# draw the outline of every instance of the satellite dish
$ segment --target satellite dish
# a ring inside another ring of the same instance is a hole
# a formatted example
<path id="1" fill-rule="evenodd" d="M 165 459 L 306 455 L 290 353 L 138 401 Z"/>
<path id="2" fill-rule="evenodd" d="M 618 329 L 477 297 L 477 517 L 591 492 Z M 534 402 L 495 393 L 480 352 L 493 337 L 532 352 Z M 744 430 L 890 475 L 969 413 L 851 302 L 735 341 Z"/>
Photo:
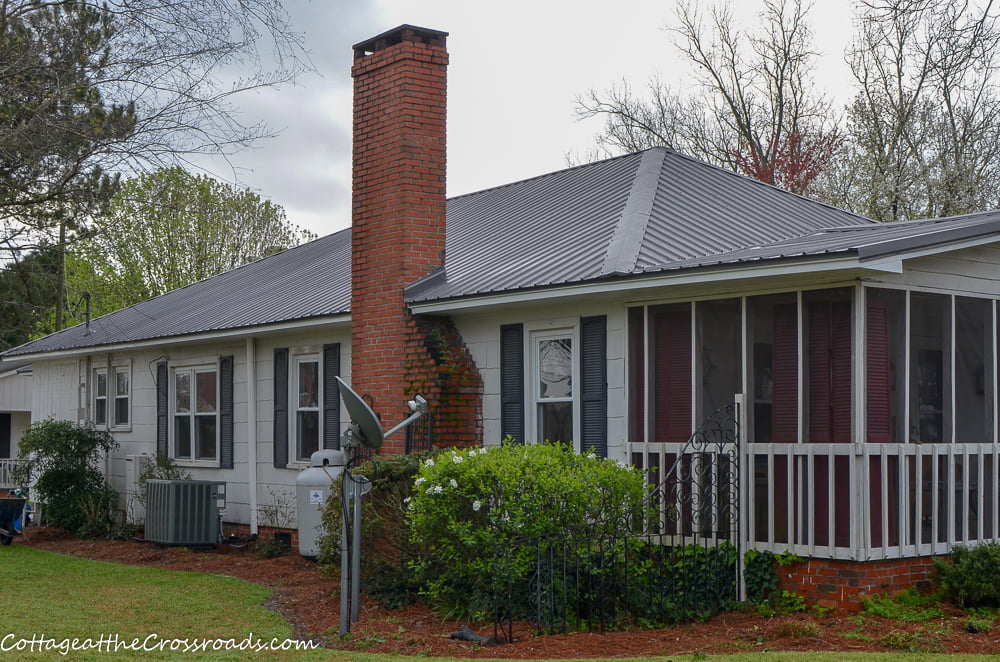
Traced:
<path id="1" fill-rule="evenodd" d="M 341 395 L 350 418 L 356 428 L 356 435 L 362 446 L 368 449 L 377 450 L 382 446 L 385 436 L 380 422 L 373 411 L 355 391 L 338 376 L 336 379 L 340 387 Z"/>

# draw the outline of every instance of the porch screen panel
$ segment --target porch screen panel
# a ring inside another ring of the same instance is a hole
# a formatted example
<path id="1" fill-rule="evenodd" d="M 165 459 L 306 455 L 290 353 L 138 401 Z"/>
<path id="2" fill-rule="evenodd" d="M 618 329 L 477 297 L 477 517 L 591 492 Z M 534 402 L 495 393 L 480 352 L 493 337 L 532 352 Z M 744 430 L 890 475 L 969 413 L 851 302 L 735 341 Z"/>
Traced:
<path id="1" fill-rule="evenodd" d="M 889 307 L 886 301 L 873 300 L 867 303 L 866 333 L 866 409 L 868 441 L 875 443 L 893 443 L 891 381 L 891 363 L 889 345 Z"/>
<path id="2" fill-rule="evenodd" d="M 741 305 L 738 299 L 697 302 L 697 317 L 698 345 L 695 354 L 699 362 L 697 383 L 701 386 L 698 400 L 696 422 L 703 421 L 721 408 L 732 404 L 736 393 L 742 392 L 741 386 L 742 376 Z"/>
<path id="3" fill-rule="evenodd" d="M 645 347 L 645 308 L 629 308 L 628 315 L 628 409 L 629 413 L 628 420 L 629 439 L 634 442 L 645 442 L 645 396 L 646 392 Z"/>
<path id="4" fill-rule="evenodd" d="M 851 442 L 852 364 L 852 345 L 851 340 L 853 319 L 850 300 L 828 300 L 833 297 L 850 296 L 841 292 L 810 293 L 806 306 L 807 342 L 806 356 L 808 436 L 809 442 L 828 443 L 847 443 Z"/>
<path id="5" fill-rule="evenodd" d="M 910 419 L 914 437 L 913 441 L 925 443 L 950 443 L 953 439 L 950 413 L 952 400 L 951 367 L 951 341 L 950 296 L 915 292 L 910 295 L 911 306 L 910 335 L 910 398 L 911 408 Z"/>
<path id="6" fill-rule="evenodd" d="M 656 442 L 682 443 L 687 441 L 691 433 L 691 320 L 690 309 L 656 312 L 654 319 L 655 357 L 655 424 Z"/>
<path id="7" fill-rule="evenodd" d="M 776 443 L 795 443 L 798 439 L 798 382 L 797 307 L 794 303 L 774 306 L 773 314 L 772 379 L 772 441 Z"/>
<path id="8" fill-rule="evenodd" d="M 993 443 L 992 403 L 993 399 L 992 320 L 992 300 L 957 297 L 955 303 L 956 320 L 955 369 L 956 443 Z"/>

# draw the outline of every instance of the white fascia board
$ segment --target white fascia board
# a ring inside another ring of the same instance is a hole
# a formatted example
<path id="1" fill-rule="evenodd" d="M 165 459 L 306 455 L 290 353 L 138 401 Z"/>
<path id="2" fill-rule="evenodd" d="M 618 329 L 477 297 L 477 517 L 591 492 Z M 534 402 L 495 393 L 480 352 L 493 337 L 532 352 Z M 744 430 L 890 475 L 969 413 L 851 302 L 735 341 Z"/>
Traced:
<path id="1" fill-rule="evenodd" d="M 116 352 L 157 347 L 168 345 L 182 345 L 208 341 L 241 339 L 254 336 L 269 335 L 280 332 L 304 330 L 321 326 L 349 326 L 351 321 L 350 314 L 331 317 L 313 318 L 288 322 L 216 331 L 180 336 L 173 336 L 106 345 L 99 345 L 46 352 L 16 355 L 18 359 L 31 360 L 39 360 L 82 356 L 95 353 Z"/>
<path id="2" fill-rule="evenodd" d="M 455 300 L 431 301 L 423 303 L 412 303 L 408 305 L 414 314 L 446 313 L 460 311 L 583 296 L 613 294 L 644 289 L 673 287 L 727 281 L 857 269 L 896 273 L 902 267 L 891 260 L 861 264 L 856 255 L 848 257 L 817 259 L 799 262 L 776 264 L 763 263 L 735 268 L 722 268 L 705 271 L 680 270 L 676 273 L 662 274 L 604 282 L 564 286 L 510 293 L 501 293 Z"/>

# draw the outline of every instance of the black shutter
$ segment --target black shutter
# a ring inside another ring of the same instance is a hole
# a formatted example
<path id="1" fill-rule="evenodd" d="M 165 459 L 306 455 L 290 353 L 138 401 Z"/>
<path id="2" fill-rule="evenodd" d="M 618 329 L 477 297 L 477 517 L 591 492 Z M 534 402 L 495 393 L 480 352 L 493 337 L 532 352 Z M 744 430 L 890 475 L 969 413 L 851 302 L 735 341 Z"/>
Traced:
<path id="1" fill-rule="evenodd" d="M 606 353 L 607 323 L 606 316 L 581 317 L 581 399 L 582 407 L 580 452 L 592 451 L 601 457 L 607 457 L 607 396 Z"/>
<path id="2" fill-rule="evenodd" d="M 219 374 L 220 384 L 220 469 L 233 469 L 234 463 L 234 356 L 220 356 Z"/>
<path id="3" fill-rule="evenodd" d="M 286 468 L 288 461 L 288 441 L 289 431 L 288 408 L 288 385 L 289 373 L 287 348 L 275 348 L 274 353 L 274 377 L 273 381 L 274 389 L 273 450 L 274 455 L 273 463 L 276 468 Z"/>
<path id="4" fill-rule="evenodd" d="M 169 456 L 168 441 L 168 411 L 169 401 L 168 366 L 166 361 L 157 363 L 156 371 L 156 416 L 157 420 L 156 435 L 156 451 L 158 456 L 165 457 Z"/>
<path id="5" fill-rule="evenodd" d="M 340 449 L 340 406 L 339 385 L 334 377 L 340 376 L 340 343 L 325 344 L 323 348 L 323 449 Z"/>
<path id="6" fill-rule="evenodd" d="M 0 413 L 0 458 L 11 458 L 11 413 Z"/>
<path id="7" fill-rule="evenodd" d="M 524 333 L 522 324 L 501 325 L 500 332 L 500 342 L 501 364 L 500 369 L 501 391 L 501 439 L 510 436 L 516 443 L 524 443 Z"/>

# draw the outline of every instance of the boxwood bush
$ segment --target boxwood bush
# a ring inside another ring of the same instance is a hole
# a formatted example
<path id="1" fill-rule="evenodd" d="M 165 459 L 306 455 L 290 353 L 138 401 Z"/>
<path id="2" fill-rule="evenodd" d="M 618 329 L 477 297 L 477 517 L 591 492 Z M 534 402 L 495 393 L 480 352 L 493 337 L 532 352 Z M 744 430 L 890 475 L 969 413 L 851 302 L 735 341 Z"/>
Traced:
<path id="1" fill-rule="evenodd" d="M 507 557 L 503 569 L 497 553 L 513 547 L 508 544 L 520 539 L 586 530 L 589 536 L 609 536 L 631 530 L 641 515 L 639 509 L 647 487 L 642 473 L 632 467 L 589 454 L 582 455 L 561 444 L 522 445 L 507 443 L 495 447 L 452 450 L 426 460 L 421 466 L 408 505 L 412 541 L 420 549 L 420 556 L 411 563 L 432 606 L 455 617 L 483 617 L 490 611 L 492 585 L 498 575 L 529 573 L 532 563 L 527 546 L 521 557 Z"/>
<path id="2" fill-rule="evenodd" d="M 940 587 L 946 598 L 954 604 L 964 607 L 1000 607 L 1000 543 L 988 541 L 973 547 L 961 545 L 955 545 L 952 550 L 950 562 L 935 557 L 933 561 L 937 574 Z"/>

